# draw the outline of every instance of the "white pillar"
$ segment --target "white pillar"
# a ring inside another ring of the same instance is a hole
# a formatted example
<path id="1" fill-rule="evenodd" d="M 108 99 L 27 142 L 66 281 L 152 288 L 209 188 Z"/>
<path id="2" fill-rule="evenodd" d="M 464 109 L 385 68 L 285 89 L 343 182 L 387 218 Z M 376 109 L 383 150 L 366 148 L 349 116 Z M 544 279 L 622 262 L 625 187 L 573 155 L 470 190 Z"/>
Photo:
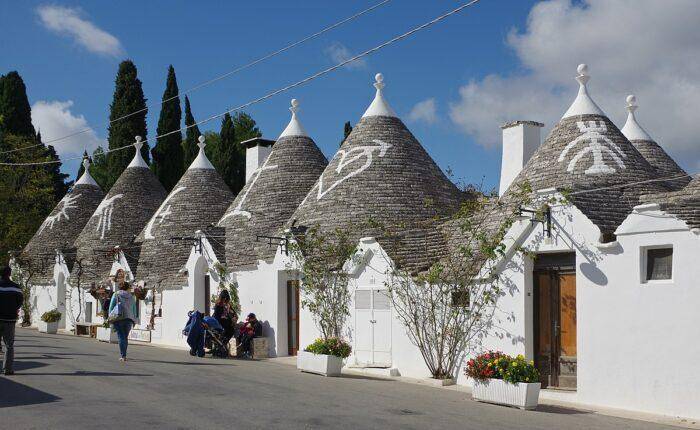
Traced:
<path id="1" fill-rule="evenodd" d="M 503 149 L 499 191 L 499 196 L 502 196 L 530 158 L 540 145 L 542 123 L 531 121 L 513 121 L 502 126 L 503 140 Z"/>

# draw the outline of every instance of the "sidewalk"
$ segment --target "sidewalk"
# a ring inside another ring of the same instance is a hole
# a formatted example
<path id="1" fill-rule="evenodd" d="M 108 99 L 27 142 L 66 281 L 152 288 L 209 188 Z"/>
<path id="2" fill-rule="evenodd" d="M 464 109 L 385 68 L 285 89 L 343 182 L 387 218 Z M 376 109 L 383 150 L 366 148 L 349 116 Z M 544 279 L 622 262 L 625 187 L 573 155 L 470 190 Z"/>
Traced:
<path id="1" fill-rule="evenodd" d="M 539 404 L 552 407 L 563 408 L 608 416 L 642 421 L 691 429 L 700 429 L 700 421 L 696 420 L 620 409 L 608 408 L 565 401 L 566 393 L 555 390 L 545 390 L 541 390 Z M 386 379 L 438 389 L 462 392 L 470 396 L 472 392 L 471 387 L 463 385 L 439 386 L 429 380 L 398 376 L 388 376 L 382 372 L 376 372 L 371 369 L 343 368 L 341 373 L 352 375 Z M 268 361 L 285 365 L 296 366 L 296 357 L 269 358 Z"/>

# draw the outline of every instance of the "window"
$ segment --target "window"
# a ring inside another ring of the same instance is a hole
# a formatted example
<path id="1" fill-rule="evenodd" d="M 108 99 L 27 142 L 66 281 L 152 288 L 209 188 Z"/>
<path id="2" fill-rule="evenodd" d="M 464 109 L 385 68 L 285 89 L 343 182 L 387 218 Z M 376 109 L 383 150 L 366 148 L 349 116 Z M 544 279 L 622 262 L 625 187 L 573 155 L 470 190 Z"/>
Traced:
<path id="1" fill-rule="evenodd" d="M 673 249 L 672 247 L 664 247 L 662 248 L 646 248 L 645 251 L 646 268 L 645 273 L 645 281 L 672 280 L 672 271 Z"/>

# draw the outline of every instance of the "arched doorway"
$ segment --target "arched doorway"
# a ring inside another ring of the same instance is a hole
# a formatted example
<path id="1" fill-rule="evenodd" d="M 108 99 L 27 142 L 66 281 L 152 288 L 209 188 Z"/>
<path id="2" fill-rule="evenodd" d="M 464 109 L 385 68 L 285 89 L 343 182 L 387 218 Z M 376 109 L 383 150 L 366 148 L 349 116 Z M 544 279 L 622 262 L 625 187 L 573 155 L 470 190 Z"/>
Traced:
<path id="1" fill-rule="evenodd" d="M 203 313 L 208 316 L 210 312 L 211 289 L 210 286 L 210 280 L 208 270 L 208 265 L 204 257 L 200 256 L 196 262 L 193 275 L 194 299 L 193 301 L 194 309 Z"/>

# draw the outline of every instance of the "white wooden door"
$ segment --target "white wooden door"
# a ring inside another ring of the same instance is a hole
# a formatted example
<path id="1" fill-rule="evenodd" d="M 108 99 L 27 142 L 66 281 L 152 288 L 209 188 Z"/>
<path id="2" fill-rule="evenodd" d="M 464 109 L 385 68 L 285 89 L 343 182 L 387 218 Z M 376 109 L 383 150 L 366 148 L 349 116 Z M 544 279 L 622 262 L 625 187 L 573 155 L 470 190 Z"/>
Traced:
<path id="1" fill-rule="evenodd" d="M 391 309 L 389 297 L 384 291 L 376 289 L 357 289 L 355 295 L 355 356 L 358 365 L 369 367 L 391 367 Z"/>

